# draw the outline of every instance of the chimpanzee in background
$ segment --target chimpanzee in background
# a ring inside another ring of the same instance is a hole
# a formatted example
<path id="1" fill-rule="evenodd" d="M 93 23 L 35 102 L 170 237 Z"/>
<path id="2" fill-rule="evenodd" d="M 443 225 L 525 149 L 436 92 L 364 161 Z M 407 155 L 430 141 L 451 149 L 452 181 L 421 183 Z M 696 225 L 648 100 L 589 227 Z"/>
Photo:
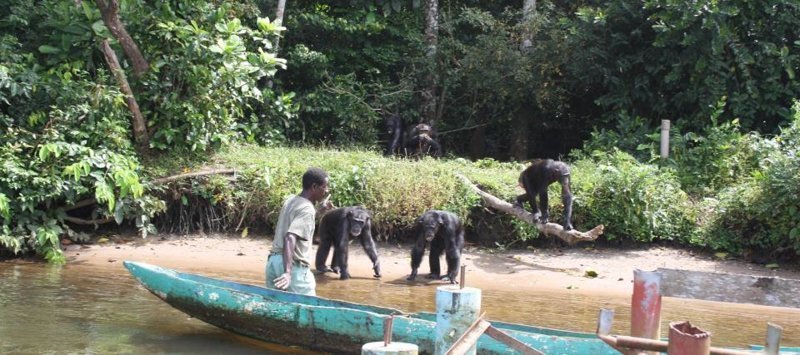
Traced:
<path id="1" fill-rule="evenodd" d="M 520 186 L 524 188 L 526 193 L 518 196 L 516 200 L 516 205 L 522 208 L 525 201 L 528 201 L 535 216 L 538 216 L 541 223 L 548 223 L 549 218 L 548 193 L 548 186 L 558 180 L 562 188 L 561 196 L 564 207 L 564 222 L 563 226 L 565 230 L 570 230 L 574 228 L 571 223 L 572 205 L 572 195 L 570 189 L 570 168 L 566 163 L 549 159 L 538 159 L 533 161 L 531 165 L 520 174 L 519 181 Z M 539 199 L 539 206 L 535 202 L 537 194 Z"/>
<path id="2" fill-rule="evenodd" d="M 426 212 L 416 220 L 415 228 L 418 233 L 416 243 L 411 252 L 411 275 L 406 279 L 410 281 L 415 279 L 425 251 L 426 243 L 430 242 L 430 253 L 429 257 L 430 273 L 426 278 L 433 279 L 440 279 L 448 281 L 452 284 L 457 283 L 456 278 L 459 271 L 461 254 L 464 246 L 464 229 L 461 221 L 455 214 L 445 211 L 431 210 Z M 445 253 L 448 269 L 446 276 L 441 276 L 440 263 L 440 256 Z"/>
<path id="3" fill-rule="evenodd" d="M 419 156 L 430 155 L 436 157 L 440 157 L 442 154 L 440 144 L 432 138 L 433 133 L 430 125 L 423 123 L 419 123 L 411 131 L 408 139 L 405 143 L 406 155 Z"/>
<path id="4" fill-rule="evenodd" d="M 418 124 L 408 132 L 402 119 L 399 114 L 390 114 L 384 118 L 385 129 L 388 135 L 387 144 L 384 154 L 387 156 L 394 155 L 416 156 L 431 155 L 435 157 L 440 157 L 442 153 L 441 145 L 432 137 L 435 135 L 430 125 L 422 123 Z"/>
<path id="5" fill-rule="evenodd" d="M 400 115 L 395 113 L 384 117 L 385 129 L 388 135 L 387 145 L 384 154 L 387 156 L 403 153 L 404 147 L 404 142 L 405 126 Z"/>
<path id="6" fill-rule="evenodd" d="M 348 271 L 348 249 L 350 237 L 358 237 L 363 248 L 373 264 L 374 277 L 381 277 L 380 266 L 374 241 L 371 234 L 371 216 L 369 211 L 362 206 L 336 208 L 326 213 L 319 222 L 319 229 L 320 244 L 317 251 L 315 262 L 316 269 L 321 272 L 333 272 L 339 274 L 342 281 L 351 277 Z M 331 246 L 334 250 L 333 257 L 331 265 L 332 269 L 325 266 Z"/>

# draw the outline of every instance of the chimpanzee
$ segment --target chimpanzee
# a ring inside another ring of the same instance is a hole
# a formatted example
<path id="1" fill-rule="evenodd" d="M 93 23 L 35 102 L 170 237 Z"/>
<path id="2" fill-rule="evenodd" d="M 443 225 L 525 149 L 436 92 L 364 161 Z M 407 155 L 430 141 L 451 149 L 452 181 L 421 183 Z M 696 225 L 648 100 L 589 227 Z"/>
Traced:
<path id="1" fill-rule="evenodd" d="M 380 266 L 374 241 L 371 235 L 371 219 L 370 212 L 362 206 L 353 206 L 334 209 L 326 213 L 319 222 L 319 229 L 320 244 L 317 251 L 315 263 L 316 269 L 321 272 L 333 272 L 339 274 L 342 281 L 351 278 L 348 269 L 348 246 L 350 237 L 358 237 L 363 248 L 373 264 L 374 277 L 381 277 Z M 333 258 L 330 269 L 325 265 L 331 246 L 334 250 Z"/>
<path id="2" fill-rule="evenodd" d="M 384 120 L 385 128 L 388 135 L 387 146 L 384 154 L 388 156 L 401 153 L 403 151 L 405 127 L 401 117 L 397 114 L 392 114 L 385 117 Z"/>
<path id="3" fill-rule="evenodd" d="M 434 134 L 430 125 L 422 123 L 418 124 L 411 129 L 410 132 L 406 132 L 406 127 L 400 115 L 395 113 L 389 115 L 384 118 L 385 129 L 388 136 L 386 148 L 384 154 L 388 156 L 392 155 L 421 156 L 430 154 L 435 157 L 440 157 L 442 154 L 441 145 L 433 138 Z"/>
<path id="4" fill-rule="evenodd" d="M 406 140 L 405 145 L 406 154 L 414 156 L 431 155 L 435 157 L 441 157 L 441 147 L 439 143 L 431 137 L 433 133 L 430 125 L 423 123 L 419 123 L 411 131 L 408 140 Z"/>
<path id="5" fill-rule="evenodd" d="M 522 208 L 524 201 L 528 201 L 532 209 L 535 216 L 538 215 L 541 223 L 548 223 L 549 218 L 548 207 L 548 186 L 558 180 L 562 188 L 561 196 L 564 207 L 564 230 L 570 230 L 574 228 L 571 223 L 572 205 L 572 195 L 570 189 L 570 168 L 566 163 L 549 159 L 538 159 L 533 161 L 531 165 L 520 174 L 519 181 L 520 186 L 524 188 L 526 193 L 518 196 L 516 200 L 516 205 Z M 537 194 L 539 199 L 538 207 L 535 202 Z"/>
<path id="6" fill-rule="evenodd" d="M 456 278 L 459 271 L 461 254 L 464 244 L 464 229 L 461 221 L 455 214 L 445 211 L 431 210 L 426 212 L 416 220 L 417 241 L 411 252 L 411 275 L 406 279 L 410 281 L 415 279 L 425 251 L 426 245 L 430 241 L 430 253 L 429 257 L 430 273 L 426 278 L 433 279 L 440 279 L 448 281 L 452 284 L 457 283 Z M 439 259 L 444 252 L 446 256 L 448 270 L 446 276 L 441 276 L 440 263 Z"/>

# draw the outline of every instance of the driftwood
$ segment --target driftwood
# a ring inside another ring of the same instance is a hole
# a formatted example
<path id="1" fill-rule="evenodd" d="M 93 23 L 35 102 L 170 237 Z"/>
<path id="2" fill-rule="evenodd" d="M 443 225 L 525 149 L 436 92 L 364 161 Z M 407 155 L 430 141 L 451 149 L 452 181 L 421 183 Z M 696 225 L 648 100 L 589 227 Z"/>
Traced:
<path id="1" fill-rule="evenodd" d="M 555 236 L 571 245 L 584 241 L 591 241 L 595 240 L 603 233 L 604 225 L 599 225 L 592 229 L 586 232 L 581 232 L 577 230 L 564 230 L 563 226 L 555 223 L 548 223 L 544 224 L 539 222 L 535 215 L 522 208 L 517 207 L 510 203 L 500 199 L 482 190 L 475 185 L 463 175 L 457 174 L 460 179 L 475 192 L 482 197 L 483 201 L 490 207 L 495 209 L 512 215 L 530 224 L 536 225 L 539 231 L 546 235 Z"/>

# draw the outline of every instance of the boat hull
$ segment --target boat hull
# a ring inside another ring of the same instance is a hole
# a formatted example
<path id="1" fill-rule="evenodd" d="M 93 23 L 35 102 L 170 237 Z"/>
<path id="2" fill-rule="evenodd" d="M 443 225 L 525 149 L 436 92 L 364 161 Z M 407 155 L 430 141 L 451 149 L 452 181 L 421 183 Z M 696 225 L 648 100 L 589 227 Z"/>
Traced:
<path id="1" fill-rule="evenodd" d="M 295 294 L 185 273 L 146 264 L 126 261 L 124 265 L 145 288 L 175 308 L 215 326 L 254 338 L 274 343 L 298 346 L 313 350 L 341 353 L 359 353 L 364 343 L 383 340 L 383 320 L 390 315 L 396 315 L 393 324 L 393 341 L 417 344 L 421 354 L 434 353 L 435 315 L 429 313 L 405 314 L 399 310 Z M 619 354 L 592 334 L 494 322 L 493 325 L 515 338 L 547 354 Z M 504 354 L 513 353 L 513 349 L 483 334 L 476 345 L 479 354 Z"/>

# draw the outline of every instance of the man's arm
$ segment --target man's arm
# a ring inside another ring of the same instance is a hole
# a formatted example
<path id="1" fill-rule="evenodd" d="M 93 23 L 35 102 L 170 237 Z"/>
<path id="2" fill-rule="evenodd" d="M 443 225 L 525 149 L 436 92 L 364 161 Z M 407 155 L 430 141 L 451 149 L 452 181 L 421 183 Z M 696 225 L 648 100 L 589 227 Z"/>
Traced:
<path id="1" fill-rule="evenodd" d="M 287 232 L 284 237 L 284 242 L 282 255 L 285 272 L 281 275 L 273 280 L 276 287 L 283 290 L 287 289 L 291 284 L 291 273 L 293 265 L 293 250 L 294 252 L 297 237 L 295 234 Z"/>
<path id="2" fill-rule="evenodd" d="M 327 195 L 315 208 L 316 212 L 315 217 L 318 218 L 322 216 L 322 215 L 330 210 L 334 209 L 335 207 L 331 201 L 330 200 L 330 195 Z"/>

